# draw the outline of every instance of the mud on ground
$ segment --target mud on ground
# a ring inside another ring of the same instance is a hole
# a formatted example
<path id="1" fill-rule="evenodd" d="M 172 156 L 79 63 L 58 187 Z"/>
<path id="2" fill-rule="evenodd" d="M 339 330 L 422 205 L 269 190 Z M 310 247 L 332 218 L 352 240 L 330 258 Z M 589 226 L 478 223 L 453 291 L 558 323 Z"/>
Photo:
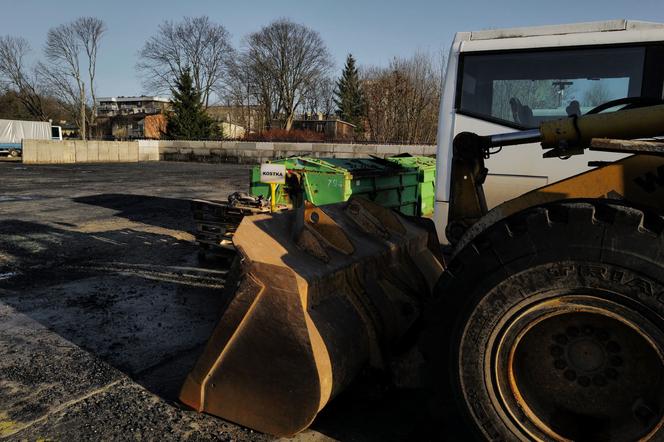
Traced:
<path id="1" fill-rule="evenodd" d="M 219 419 L 188 410 L 177 401 L 178 390 L 216 323 L 223 300 L 221 294 L 227 266 L 224 262 L 198 262 L 188 201 L 193 198 L 223 200 L 231 191 L 248 191 L 250 167 L 224 164 L 168 163 L 27 166 L 20 163 L 0 162 L 0 391 L 0 440 L 268 440 L 272 438 Z M 396 389 L 369 373 L 324 409 L 310 430 L 298 436 L 297 440 L 418 440 L 426 427 L 426 397 L 416 391 Z"/>

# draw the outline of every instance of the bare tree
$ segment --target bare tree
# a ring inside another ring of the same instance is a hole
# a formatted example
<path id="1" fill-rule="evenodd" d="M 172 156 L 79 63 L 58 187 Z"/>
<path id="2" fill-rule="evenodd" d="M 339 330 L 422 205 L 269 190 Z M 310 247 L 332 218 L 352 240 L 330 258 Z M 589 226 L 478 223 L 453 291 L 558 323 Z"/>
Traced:
<path id="1" fill-rule="evenodd" d="M 518 122 L 519 117 L 515 115 L 512 109 L 511 103 L 514 98 L 519 102 L 532 108 L 556 108 L 560 106 L 561 97 L 560 92 L 553 84 L 552 80 L 509 79 L 507 80 L 495 80 L 493 83 L 493 94 L 491 114 L 497 117 L 505 120 Z"/>
<path id="2" fill-rule="evenodd" d="M 234 107 L 238 110 L 239 118 L 236 122 L 244 127 L 248 132 L 261 131 L 268 127 L 273 112 L 272 105 L 273 89 L 261 77 L 259 72 L 253 71 L 244 54 L 241 54 L 229 63 L 228 74 L 221 88 L 216 91 L 227 105 Z"/>
<path id="3" fill-rule="evenodd" d="M 105 30 L 105 26 L 103 21 L 94 17 L 80 17 L 72 23 L 75 32 L 83 46 L 87 57 L 89 86 L 89 90 L 92 108 L 91 115 L 91 124 L 95 124 L 94 118 L 96 117 L 96 98 L 95 87 L 96 65 L 98 49 L 100 40 Z"/>
<path id="4" fill-rule="evenodd" d="M 598 81 L 593 83 L 590 87 L 588 87 L 584 94 L 584 105 L 586 106 L 593 107 L 598 106 L 609 101 L 611 97 L 610 92 L 605 84 Z"/>
<path id="5" fill-rule="evenodd" d="M 314 114 L 321 113 L 325 118 L 329 118 L 335 111 L 334 92 L 335 85 L 333 80 L 329 77 L 324 77 L 308 85 L 304 93 L 301 107 L 304 112 L 308 114 Z"/>
<path id="6" fill-rule="evenodd" d="M 22 104 L 31 116 L 43 120 L 47 118 L 41 93 L 40 92 L 38 80 L 35 70 L 27 67 L 24 60 L 25 56 L 29 53 L 30 49 L 29 43 L 25 39 L 18 37 L 5 36 L 0 38 L 0 83 L 5 91 L 12 90 L 16 92 L 17 97 Z"/>
<path id="7" fill-rule="evenodd" d="M 417 53 L 409 58 L 394 58 L 387 68 L 373 67 L 362 69 L 363 87 L 367 104 L 367 116 L 368 136 L 373 140 L 384 142 L 424 143 L 434 143 L 436 139 L 438 110 L 441 94 L 441 84 L 443 72 L 443 63 L 440 57 L 424 53 Z"/>
<path id="8" fill-rule="evenodd" d="M 157 34 L 151 37 L 139 52 L 140 61 L 136 67 L 145 77 L 144 83 L 145 87 L 158 93 L 168 93 L 174 86 L 174 81 L 179 78 L 186 69 L 190 70 L 196 89 L 200 92 L 204 106 L 208 107 L 212 93 L 221 87 L 221 83 L 227 71 L 228 62 L 233 58 L 234 51 L 230 43 L 229 32 L 220 24 L 214 23 L 206 16 L 193 18 L 185 17 L 179 24 L 167 20 L 159 26 Z"/>
<path id="9" fill-rule="evenodd" d="M 38 70 L 52 94 L 58 98 L 69 112 L 74 115 L 83 140 L 87 137 L 86 123 L 92 118 L 86 109 L 88 104 L 86 89 L 92 94 L 92 106 L 95 107 L 94 83 L 96 68 L 97 55 L 100 39 L 105 29 L 104 23 L 99 19 L 91 17 L 81 17 L 73 22 L 55 27 L 48 31 L 44 52 L 49 64 L 41 63 Z M 87 87 L 83 71 L 87 67 L 88 82 Z M 81 61 L 83 53 L 85 58 Z"/>
<path id="10" fill-rule="evenodd" d="M 259 123 L 253 127 L 259 131 L 271 128 L 273 117 L 279 113 L 282 107 L 279 92 L 279 88 L 269 70 L 265 68 L 255 60 L 245 51 L 238 56 L 231 65 L 225 92 L 225 97 L 235 97 L 236 103 L 239 101 L 246 104 L 247 108 L 254 106 L 260 109 Z"/>
<path id="11" fill-rule="evenodd" d="M 73 115 L 77 114 L 76 109 L 82 110 L 78 113 L 77 126 L 79 127 L 82 139 L 86 139 L 86 114 L 84 110 L 85 102 L 85 84 L 81 74 L 80 51 L 80 43 L 73 26 L 68 24 L 53 28 L 48 31 L 45 49 L 45 54 L 49 64 L 40 64 L 40 71 L 48 83 L 53 93 L 60 98 Z"/>
<path id="12" fill-rule="evenodd" d="M 296 110 L 301 104 L 305 94 L 312 84 L 323 79 L 332 65 L 331 57 L 320 35 L 315 31 L 303 25 L 284 19 L 279 19 L 264 27 L 259 31 L 249 35 L 246 40 L 245 61 L 260 91 L 263 100 L 272 100 L 283 116 L 285 130 L 291 130 Z"/>

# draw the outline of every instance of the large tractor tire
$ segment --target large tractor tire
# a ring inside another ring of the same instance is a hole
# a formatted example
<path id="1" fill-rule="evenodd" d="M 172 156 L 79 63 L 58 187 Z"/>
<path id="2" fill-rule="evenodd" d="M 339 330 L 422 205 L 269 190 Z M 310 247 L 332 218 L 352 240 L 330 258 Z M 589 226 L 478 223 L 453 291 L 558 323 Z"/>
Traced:
<path id="1" fill-rule="evenodd" d="M 456 254 L 435 290 L 441 304 L 437 340 L 444 357 L 436 373 L 443 379 L 438 411 L 461 433 L 457 438 L 499 440 L 566 440 L 601 441 L 664 440 L 664 217 L 609 200 L 573 200 L 528 209 L 489 227 Z"/>

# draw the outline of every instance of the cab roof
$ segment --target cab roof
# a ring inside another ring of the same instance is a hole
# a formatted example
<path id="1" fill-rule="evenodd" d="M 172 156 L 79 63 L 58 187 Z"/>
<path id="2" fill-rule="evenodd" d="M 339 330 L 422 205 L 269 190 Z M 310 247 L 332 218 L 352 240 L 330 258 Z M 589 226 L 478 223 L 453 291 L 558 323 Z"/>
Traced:
<path id="1" fill-rule="evenodd" d="M 553 48 L 572 48 L 601 45 L 655 43 L 654 42 L 664 43 L 664 23 L 659 23 L 629 20 L 612 20 L 606 21 L 518 28 L 498 29 L 456 33 L 451 52 L 492 52 L 496 51 Z"/>
<path id="2" fill-rule="evenodd" d="M 652 30 L 656 29 L 660 30 L 664 30 L 664 23 L 642 21 L 622 19 L 623 20 L 615 20 L 588 22 L 581 23 L 524 27 L 485 30 L 469 32 L 470 36 L 469 40 L 489 40 L 541 36 L 559 35 L 603 32 Z"/>

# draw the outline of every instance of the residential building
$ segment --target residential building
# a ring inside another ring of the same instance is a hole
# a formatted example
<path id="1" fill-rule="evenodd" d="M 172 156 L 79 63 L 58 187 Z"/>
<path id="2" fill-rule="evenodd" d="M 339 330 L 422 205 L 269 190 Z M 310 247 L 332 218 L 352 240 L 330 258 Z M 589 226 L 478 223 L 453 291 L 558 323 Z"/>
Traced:
<path id="1" fill-rule="evenodd" d="M 62 120 L 57 123 L 61 128 L 63 139 L 75 139 L 80 137 L 78 125 Z"/>
<path id="2" fill-rule="evenodd" d="M 221 128 L 223 138 L 230 139 L 240 139 L 244 137 L 246 132 L 245 128 L 237 124 L 222 121 L 218 123 L 220 130 Z"/>
<path id="3" fill-rule="evenodd" d="M 106 118 L 107 122 L 103 132 L 106 134 L 110 133 L 112 139 L 120 140 L 133 139 L 159 139 L 166 130 L 167 119 L 164 114 L 147 115 L 142 114 L 138 115 L 123 115 L 111 118 Z"/>
<path id="4" fill-rule="evenodd" d="M 225 138 L 241 138 L 246 133 L 253 133 L 262 131 L 264 129 L 262 107 L 254 105 L 247 106 L 237 105 L 211 105 L 206 110 L 207 114 L 221 127 Z"/>
<path id="5" fill-rule="evenodd" d="M 346 141 L 351 140 L 354 138 L 356 126 L 352 124 L 339 119 L 333 118 L 324 119 L 322 114 L 318 114 L 311 118 L 300 119 L 293 121 L 293 129 L 306 130 L 324 134 L 326 140 L 335 141 Z"/>
<path id="6" fill-rule="evenodd" d="M 166 128 L 167 119 L 165 114 L 171 107 L 170 99 L 156 96 L 139 96 L 129 97 L 122 96 L 118 97 L 107 97 L 97 99 L 96 114 L 96 134 L 105 139 L 157 139 L 161 137 Z"/>
<path id="7" fill-rule="evenodd" d="M 147 114 L 147 115 L 163 113 L 170 109 L 171 103 L 169 98 L 154 96 L 121 96 L 119 97 L 106 97 L 97 99 L 97 117 L 112 117 L 122 115 Z"/>

